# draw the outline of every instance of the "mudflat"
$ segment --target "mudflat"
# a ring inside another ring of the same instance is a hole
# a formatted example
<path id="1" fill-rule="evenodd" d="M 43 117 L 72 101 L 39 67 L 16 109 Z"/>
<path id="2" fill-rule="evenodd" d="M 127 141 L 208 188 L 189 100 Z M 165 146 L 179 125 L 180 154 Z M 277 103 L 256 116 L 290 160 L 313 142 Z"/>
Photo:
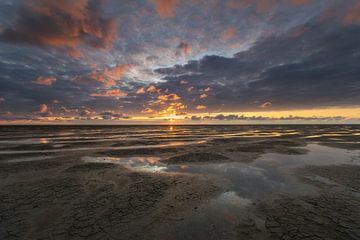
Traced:
<path id="1" fill-rule="evenodd" d="M 360 127 L 342 125 L 310 126 L 175 126 L 171 127 L 163 126 L 142 127 L 138 126 L 112 126 L 0 127 L 0 239 L 211 239 L 360 239 Z"/>

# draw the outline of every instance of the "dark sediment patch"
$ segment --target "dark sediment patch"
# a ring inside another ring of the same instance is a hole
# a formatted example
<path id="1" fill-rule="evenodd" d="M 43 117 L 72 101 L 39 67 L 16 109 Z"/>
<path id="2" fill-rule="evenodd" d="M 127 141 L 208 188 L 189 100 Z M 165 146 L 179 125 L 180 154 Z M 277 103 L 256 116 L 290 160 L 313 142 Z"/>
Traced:
<path id="1" fill-rule="evenodd" d="M 360 140 L 359 142 L 351 143 L 332 142 L 321 142 L 318 144 L 325 146 L 336 148 L 339 148 L 349 150 L 360 150 Z"/>
<path id="2" fill-rule="evenodd" d="M 54 160 L 33 161 L 27 162 L 5 163 L 0 163 L 0 176 L 1 178 L 5 178 L 13 174 L 22 174 L 22 173 L 38 171 L 54 169 L 61 167 L 65 164 L 66 161 L 62 161 L 57 159 L 52 159 Z"/>
<path id="3" fill-rule="evenodd" d="M 298 171 L 301 177 L 307 181 L 311 181 L 316 184 L 311 176 L 319 176 L 330 180 L 336 183 L 353 189 L 359 192 L 360 190 L 360 166 L 348 165 L 330 165 L 328 166 L 307 166 L 303 168 Z"/>
<path id="4" fill-rule="evenodd" d="M 226 148 L 229 152 L 233 152 L 254 153 L 258 153 L 262 154 L 267 153 L 278 153 L 292 155 L 302 154 L 306 154 L 308 150 L 299 148 L 305 146 L 304 142 L 288 140 L 260 140 L 262 141 L 244 142 L 246 143 L 234 144 L 230 148 Z"/>
<path id="5" fill-rule="evenodd" d="M 163 160 L 163 162 L 168 164 L 195 163 L 204 163 L 219 162 L 228 160 L 229 158 L 223 155 L 218 154 L 214 153 L 202 152 L 200 153 L 189 153 L 171 157 L 165 160 Z"/>
<path id="6" fill-rule="evenodd" d="M 99 155 L 107 156 L 112 157 L 120 157 L 135 156 L 139 156 L 146 155 L 144 156 L 153 155 L 164 154 L 175 153 L 179 152 L 183 150 L 182 148 L 178 148 L 172 147 L 174 148 L 147 148 L 131 149 L 111 150 L 98 152 Z"/>
<path id="7" fill-rule="evenodd" d="M 84 172 L 95 171 L 104 170 L 117 167 L 116 166 L 116 164 L 108 163 L 86 163 L 82 164 L 76 165 L 70 167 L 65 170 L 65 172 L 75 173 L 77 172 L 79 173 Z"/>
<path id="8" fill-rule="evenodd" d="M 29 158 L 34 157 L 45 157 L 56 156 L 57 153 L 53 153 L 51 152 L 49 153 L 36 152 L 32 153 L 18 153 L 0 154 L 0 163 L 3 162 L 14 160 Z"/>
<path id="9" fill-rule="evenodd" d="M 308 153 L 309 151 L 307 149 L 301 148 L 277 148 L 275 152 L 277 153 L 289 155 L 303 155 Z"/>

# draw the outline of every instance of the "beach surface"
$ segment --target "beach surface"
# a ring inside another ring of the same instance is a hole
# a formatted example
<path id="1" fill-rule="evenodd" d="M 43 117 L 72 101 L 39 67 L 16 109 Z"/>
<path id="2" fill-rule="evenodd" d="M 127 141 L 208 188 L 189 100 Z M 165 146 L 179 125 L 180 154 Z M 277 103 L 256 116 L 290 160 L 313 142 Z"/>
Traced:
<path id="1" fill-rule="evenodd" d="M 161 240 L 212 239 L 360 239 L 360 126 L 343 125 L 301 126 L 0 126 L 0 239 L 157 239 Z"/>

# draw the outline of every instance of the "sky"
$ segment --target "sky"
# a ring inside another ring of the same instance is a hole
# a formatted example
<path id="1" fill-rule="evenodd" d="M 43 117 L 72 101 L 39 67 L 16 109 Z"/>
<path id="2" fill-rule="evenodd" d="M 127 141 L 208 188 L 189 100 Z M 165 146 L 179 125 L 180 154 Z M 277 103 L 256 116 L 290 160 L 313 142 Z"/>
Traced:
<path id="1" fill-rule="evenodd" d="M 71 124 L 105 124 L 132 123 L 136 124 L 259 123 L 360 123 L 360 0 L 76 0 L 1 0 L 0 5 L 0 124 L 38 123 Z"/>

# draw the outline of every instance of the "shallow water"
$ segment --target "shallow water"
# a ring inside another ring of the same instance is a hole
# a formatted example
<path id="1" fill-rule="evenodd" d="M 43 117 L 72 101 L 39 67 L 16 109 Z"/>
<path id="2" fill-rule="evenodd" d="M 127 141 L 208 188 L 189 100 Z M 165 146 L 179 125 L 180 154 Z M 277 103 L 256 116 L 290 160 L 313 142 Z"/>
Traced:
<path id="1" fill-rule="evenodd" d="M 33 161 L 47 160 L 60 155 L 69 157 L 75 154 L 82 156 L 82 161 L 111 162 L 121 164 L 128 168 L 139 171 L 147 171 L 156 173 L 169 172 L 213 175 L 228 180 L 232 185 L 230 189 L 242 197 L 258 197 L 276 191 L 292 192 L 303 191 L 291 176 L 289 169 L 306 165 L 331 164 L 358 164 L 360 152 L 322 146 L 317 143 L 360 144 L 360 127 L 354 126 L 335 126 L 327 125 L 321 126 L 311 125 L 309 126 L 150 126 L 46 126 L 0 127 L 0 160 L 10 162 Z M 136 154 L 136 149 L 153 149 L 175 147 L 186 147 L 197 146 L 208 143 L 214 140 L 224 140 L 233 138 L 247 140 L 258 139 L 297 139 L 308 141 L 306 148 L 309 152 L 303 155 L 291 155 L 272 153 L 263 154 L 252 163 L 240 163 L 235 160 L 222 163 L 194 164 L 169 165 L 160 162 L 162 157 L 150 155 L 146 157 Z M 122 150 L 134 150 L 135 154 L 125 158 L 110 156 L 98 157 L 95 151 L 107 151 Z"/>
<path id="2" fill-rule="evenodd" d="M 126 157 L 122 158 L 106 157 L 93 157 L 87 156 L 82 159 L 87 162 L 98 162 L 115 163 L 137 171 L 143 171 L 157 173 L 203 174 L 223 178 L 230 182 L 229 191 L 234 192 L 240 197 L 251 199 L 257 199 L 273 193 L 303 193 L 308 190 L 310 190 L 308 185 L 299 182 L 293 175 L 293 169 L 309 165 L 349 164 L 360 165 L 360 150 L 346 150 L 322 146 L 315 144 L 310 144 L 305 147 L 309 152 L 303 155 L 290 155 L 274 153 L 265 154 L 260 157 L 251 163 L 243 163 L 232 161 L 223 163 L 191 164 L 167 165 L 166 160 L 160 163 L 161 158 L 157 157 Z"/>

